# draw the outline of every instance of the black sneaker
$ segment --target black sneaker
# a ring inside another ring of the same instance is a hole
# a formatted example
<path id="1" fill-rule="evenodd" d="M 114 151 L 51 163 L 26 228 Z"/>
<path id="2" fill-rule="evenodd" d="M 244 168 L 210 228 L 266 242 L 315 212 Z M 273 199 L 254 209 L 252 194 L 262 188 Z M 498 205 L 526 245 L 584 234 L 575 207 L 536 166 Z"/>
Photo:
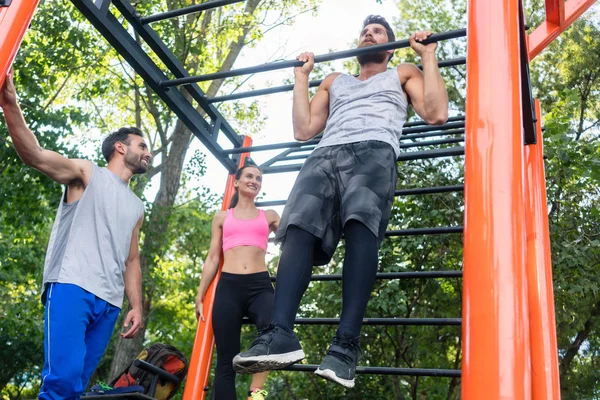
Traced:
<path id="1" fill-rule="evenodd" d="M 253 374 L 266 371 L 281 369 L 300 361 L 306 357 L 296 336 L 276 326 L 271 325 L 265 329 L 258 332 L 258 336 L 253 342 L 249 350 L 236 355 L 233 360 L 233 367 L 236 372 L 242 374 Z"/>
<path id="2" fill-rule="evenodd" d="M 345 387 L 350 388 L 354 388 L 354 379 L 356 371 L 356 366 L 360 352 L 359 339 L 344 339 L 335 336 L 324 358 L 315 373 L 324 378 L 335 382 Z"/>

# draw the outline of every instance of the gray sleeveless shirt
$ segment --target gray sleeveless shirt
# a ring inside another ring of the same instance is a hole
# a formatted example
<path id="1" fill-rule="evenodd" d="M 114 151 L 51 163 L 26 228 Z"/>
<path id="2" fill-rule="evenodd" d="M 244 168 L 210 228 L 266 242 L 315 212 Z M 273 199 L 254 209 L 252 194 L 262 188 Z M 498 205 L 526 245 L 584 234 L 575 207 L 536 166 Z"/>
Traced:
<path id="1" fill-rule="evenodd" d="M 109 170 L 94 165 L 91 180 L 78 201 L 67 204 L 63 196 L 59 206 L 47 249 L 43 280 L 44 291 L 48 283 L 55 282 L 74 284 L 117 307 L 121 307 L 124 294 L 124 280 L 125 262 L 128 257 L 133 230 L 144 212 L 143 203 L 129 188 L 127 183 Z"/>
<path id="2" fill-rule="evenodd" d="M 399 141 L 402 132 L 402 128 L 406 120 L 408 103 L 402 89 L 396 67 L 373 76 L 364 82 L 350 75 L 341 74 L 332 83 L 329 93 L 329 115 L 326 125 L 325 132 L 317 148 L 370 140 L 382 141 L 391 145 L 398 157 L 400 152 Z"/>

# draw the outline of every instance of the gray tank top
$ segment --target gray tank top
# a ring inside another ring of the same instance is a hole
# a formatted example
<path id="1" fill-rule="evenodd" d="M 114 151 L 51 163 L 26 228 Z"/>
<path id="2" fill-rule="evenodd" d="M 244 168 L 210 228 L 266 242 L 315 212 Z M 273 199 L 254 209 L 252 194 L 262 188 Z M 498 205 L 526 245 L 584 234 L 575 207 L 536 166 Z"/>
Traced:
<path id="1" fill-rule="evenodd" d="M 143 202 L 129 189 L 128 184 L 109 170 L 94 165 L 91 179 L 81 198 L 73 203 L 67 204 L 63 198 L 58 209 L 47 250 L 43 281 L 44 291 L 48 283 L 55 282 L 74 284 L 117 307 L 121 307 L 124 294 L 124 280 L 125 262 L 128 256 L 133 231 L 144 211 Z"/>
<path id="2" fill-rule="evenodd" d="M 317 148 L 371 140 L 382 141 L 391 145 L 398 157 L 400 152 L 399 143 L 403 126 L 406 120 L 408 103 L 402 89 L 396 67 L 373 76 L 366 81 L 362 81 L 350 75 L 342 74 L 335 79 L 330 88 L 329 115 L 326 125 L 325 132 Z"/>

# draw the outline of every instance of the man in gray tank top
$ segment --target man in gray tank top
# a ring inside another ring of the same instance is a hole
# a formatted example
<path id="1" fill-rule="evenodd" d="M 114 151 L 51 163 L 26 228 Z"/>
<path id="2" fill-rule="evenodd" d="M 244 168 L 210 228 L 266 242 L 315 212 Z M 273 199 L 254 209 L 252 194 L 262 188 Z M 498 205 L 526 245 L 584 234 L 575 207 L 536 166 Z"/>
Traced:
<path id="1" fill-rule="evenodd" d="M 125 338 L 133 338 L 142 325 L 141 275 L 138 236 L 143 219 L 144 205 L 128 186 L 131 176 L 147 172 L 152 157 L 139 128 L 122 128 L 108 136 L 102 144 L 102 152 L 108 163 L 106 168 L 101 168 L 86 160 L 65 158 L 57 153 L 41 148 L 32 132 L 27 126 L 18 104 L 11 70 L 0 93 L 0 104 L 14 146 L 24 163 L 38 170 L 65 187 L 53 227 L 47 251 L 43 277 L 42 300 L 45 306 L 44 327 L 44 362 L 39 399 L 78 399 L 85 389 L 105 350 L 115 326 L 125 292 L 131 308 L 125 318 L 126 331 L 120 335 Z"/>
<path id="2" fill-rule="evenodd" d="M 326 355 L 316 373 L 347 387 L 353 387 L 362 322 L 378 268 L 378 248 L 383 238 L 390 215 L 397 177 L 396 160 L 399 153 L 399 140 L 409 104 L 429 124 L 442 124 L 447 120 L 448 104 L 446 90 L 438 68 L 435 52 L 437 44 L 421 44 L 432 32 L 420 30 L 409 38 L 412 49 L 422 58 L 423 73 L 414 64 L 401 64 L 397 68 L 387 69 L 387 64 L 393 55 L 393 50 L 359 56 L 360 73 L 357 77 L 338 73 L 331 74 L 324 79 L 314 97 L 309 101 L 308 91 L 309 75 L 314 65 L 314 54 L 305 52 L 297 57 L 305 65 L 295 68 L 293 108 L 294 138 L 301 141 L 309 140 L 325 129 L 322 139 L 301 170 L 286 204 L 275 239 L 283 245 L 278 269 L 272 328 L 255 340 L 250 349 L 233 359 L 237 372 L 255 373 L 266 370 L 283 368 L 304 358 L 304 354 L 292 330 L 296 314 L 302 297 L 309 283 L 313 265 L 321 265 L 329 262 L 342 234 L 345 238 L 346 252 L 343 267 L 343 303 L 340 325 Z M 364 22 L 359 39 L 359 48 L 396 40 L 392 29 L 382 16 L 369 16 Z"/>

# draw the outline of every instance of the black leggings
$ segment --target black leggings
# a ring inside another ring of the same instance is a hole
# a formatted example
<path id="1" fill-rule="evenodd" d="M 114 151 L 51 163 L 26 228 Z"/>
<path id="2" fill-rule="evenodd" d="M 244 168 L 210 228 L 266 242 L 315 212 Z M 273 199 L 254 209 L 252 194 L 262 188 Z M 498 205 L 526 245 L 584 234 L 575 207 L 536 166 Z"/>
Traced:
<path id="1" fill-rule="evenodd" d="M 361 222 L 351 219 L 344 226 L 343 230 L 345 238 L 346 250 L 343 267 L 342 308 L 341 320 L 336 336 L 351 339 L 358 337 L 362 326 L 362 322 L 375 280 L 378 267 L 378 241 L 376 236 Z M 285 242 L 278 267 L 273 319 L 275 324 L 289 331 L 293 328 L 294 321 L 301 299 L 309 284 L 312 271 L 314 249 L 319 243 L 318 238 L 296 226 L 292 225 L 287 229 Z"/>
<path id="2" fill-rule="evenodd" d="M 248 317 L 260 330 L 270 324 L 272 316 L 274 291 L 269 276 L 268 272 L 263 272 L 251 274 L 234 274 L 223 272 L 217 286 L 213 311 L 213 327 L 217 351 L 217 363 L 212 394 L 212 398 L 218 400 L 236 400 L 235 373 L 231 364 L 234 356 L 240 352 L 240 336 L 243 317 Z"/>

